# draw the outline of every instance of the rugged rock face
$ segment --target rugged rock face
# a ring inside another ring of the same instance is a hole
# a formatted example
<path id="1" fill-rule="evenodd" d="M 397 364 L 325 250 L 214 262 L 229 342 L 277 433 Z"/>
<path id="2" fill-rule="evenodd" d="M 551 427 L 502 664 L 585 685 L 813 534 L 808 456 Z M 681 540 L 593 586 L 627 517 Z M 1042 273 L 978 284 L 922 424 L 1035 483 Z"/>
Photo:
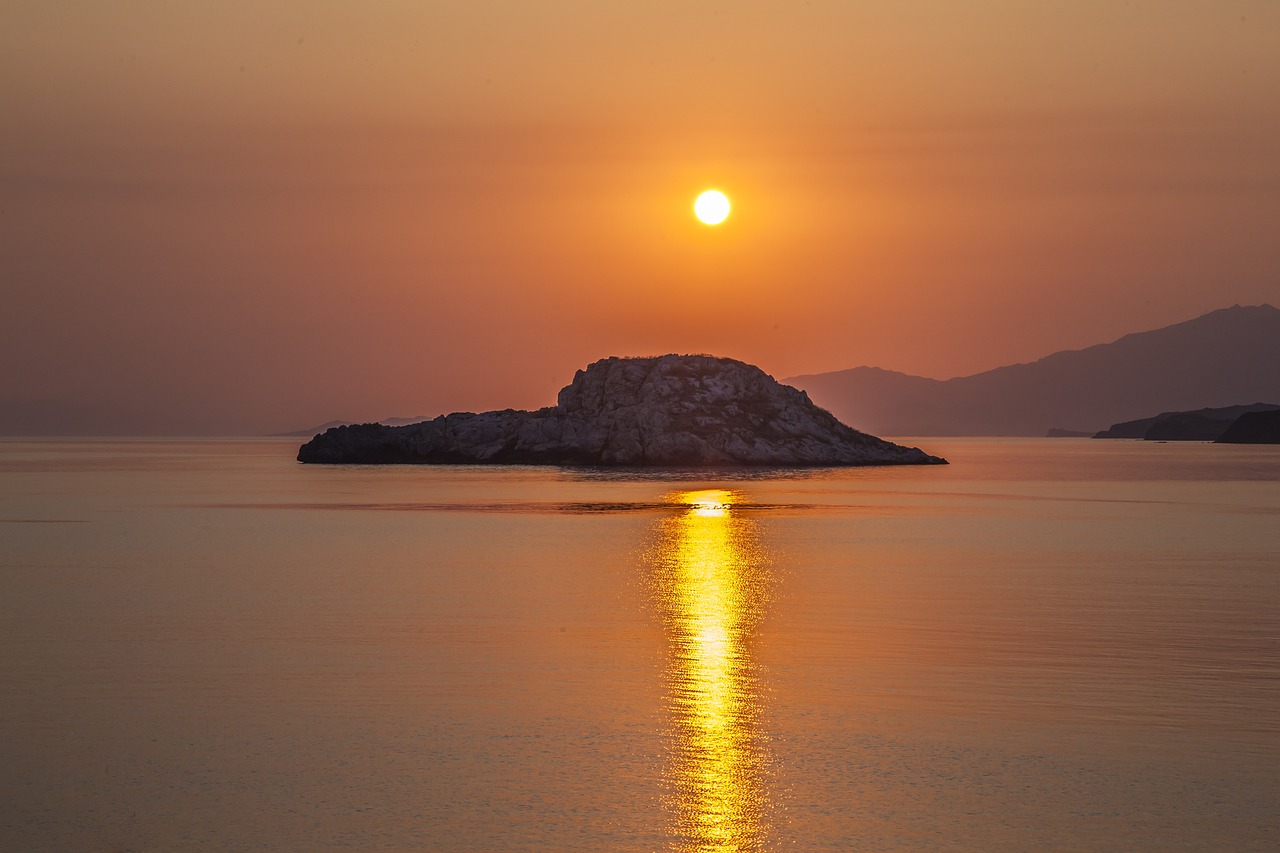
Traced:
<path id="1" fill-rule="evenodd" d="M 303 445 L 297 459 L 312 463 L 527 464 L 654 467 L 749 466 L 803 467 L 946 463 L 942 459 L 855 431 L 812 403 L 804 392 L 782 385 L 757 367 L 727 358 L 669 355 L 650 358 L 606 358 L 576 373 L 572 383 L 560 392 L 557 405 L 535 411 L 504 410 L 478 414 L 455 413 L 413 425 L 396 427 L 368 424 L 332 428 Z"/>

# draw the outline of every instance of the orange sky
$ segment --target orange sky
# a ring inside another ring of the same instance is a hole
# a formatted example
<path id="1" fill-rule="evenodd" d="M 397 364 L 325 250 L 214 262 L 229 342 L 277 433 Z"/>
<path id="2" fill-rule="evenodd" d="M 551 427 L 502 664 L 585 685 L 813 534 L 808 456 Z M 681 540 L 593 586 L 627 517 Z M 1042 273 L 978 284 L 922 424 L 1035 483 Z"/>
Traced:
<path id="1" fill-rule="evenodd" d="M 320 422 L 550 404 L 576 368 L 605 355 L 706 352 L 748 359 L 778 377 L 870 364 L 944 379 L 1152 328 L 1235 303 L 1280 302 L 1280 5 L 1270 2 L 673 3 L 525 2 L 217 3 L 16 3 L 0 8 L 0 432 L 270 433 Z M 736 202 L 730 221 L 712 230 L 691 218 L 693 196 L 714 185 Z"/>

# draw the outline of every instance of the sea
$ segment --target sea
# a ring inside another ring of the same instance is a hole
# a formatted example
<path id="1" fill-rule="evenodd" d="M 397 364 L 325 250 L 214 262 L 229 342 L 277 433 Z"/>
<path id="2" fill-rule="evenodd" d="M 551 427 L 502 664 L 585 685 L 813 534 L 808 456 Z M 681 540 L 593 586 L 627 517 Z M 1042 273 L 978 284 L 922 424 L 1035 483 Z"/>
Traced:
<path id="1" fill-rule="evenodd" d="M 1272 851 L 1280 849 L 1280 447 L 1062 439 L 904 439 L 950 460 L 951 465 L 849 469 L 643 472 L 533 467 L 312 466 L 296 463 L 297 439 L 0 440 L 0 849 L 7 851 L 1111 851 Z"/>

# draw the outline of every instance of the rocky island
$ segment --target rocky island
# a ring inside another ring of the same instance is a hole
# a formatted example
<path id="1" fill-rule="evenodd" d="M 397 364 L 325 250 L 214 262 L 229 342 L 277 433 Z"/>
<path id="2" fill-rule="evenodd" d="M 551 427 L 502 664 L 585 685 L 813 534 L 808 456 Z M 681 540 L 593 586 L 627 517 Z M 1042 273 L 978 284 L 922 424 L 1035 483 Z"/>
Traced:
<path id="1" fill-rule="evenodd" d="M 556 405 L 534 411 L 505 410 L 482 413 L 456 413 L 405 426 L 359 424 L 332 428 L 301 446 L 297 459 L 305 463 L 354 464 L 486 464 L 645 467 L 704 467 L 757 466 L 796 467 L 944 464 L 946 460 L 859 432 L 811 402 L 806 393 L 778 382 L 759 368 L 737 360 L 707 356 L 667 355 L 656 358 L 604 358 L 577 372 L 571 384 L 560 391 Z"/>

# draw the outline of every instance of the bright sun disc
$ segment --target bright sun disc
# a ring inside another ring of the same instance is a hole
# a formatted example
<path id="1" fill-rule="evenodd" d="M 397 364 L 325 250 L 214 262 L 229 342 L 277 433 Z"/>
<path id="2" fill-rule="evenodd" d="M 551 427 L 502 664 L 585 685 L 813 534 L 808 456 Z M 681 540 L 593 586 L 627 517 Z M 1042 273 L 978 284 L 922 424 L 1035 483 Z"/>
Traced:
<path id="1" fill-rule="evenodd" d="M 699 195 L 695 202 L 694 207 L 695 214 L 700 221 L 709 225 L 715 225 L 724 221 L 730 213 L 730 203 L 728 198 L 721 192 L 714 190 L 710 190 Z"/>

